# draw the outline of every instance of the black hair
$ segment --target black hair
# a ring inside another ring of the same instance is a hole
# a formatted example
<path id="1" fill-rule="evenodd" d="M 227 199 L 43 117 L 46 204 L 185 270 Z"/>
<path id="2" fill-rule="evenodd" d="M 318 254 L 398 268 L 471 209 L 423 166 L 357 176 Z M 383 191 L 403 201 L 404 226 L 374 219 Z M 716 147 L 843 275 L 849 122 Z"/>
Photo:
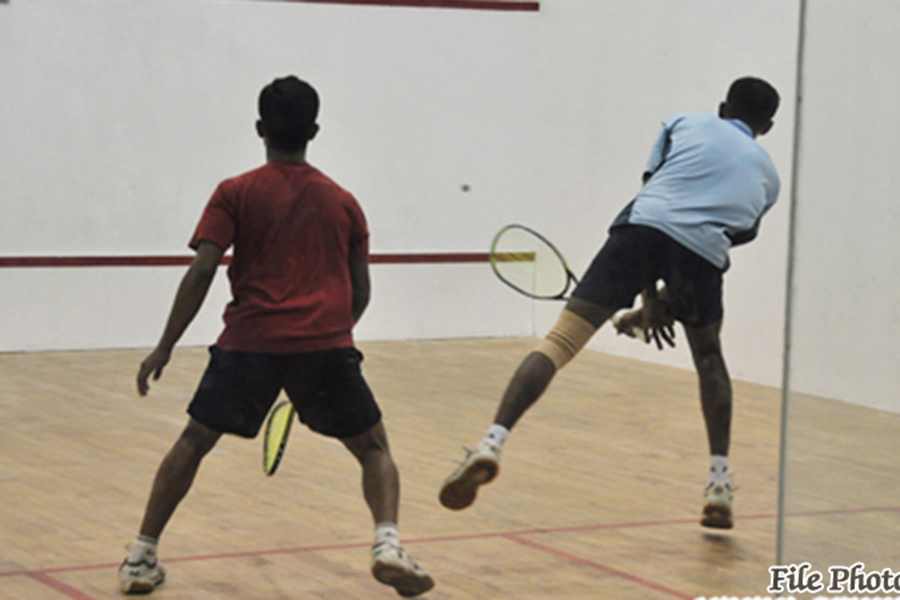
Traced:
<path id="1" fill-rule="evenodd" d="M 768 125 L 778 108 L 780 100 L 779 94 L 772 85 L 762 79 L 751 77 L 745 77 L 732 82 L 727 94 L 726 102 L 729 107 L 730 116 L 743 120 L 754 129 L 760 129 Z"/>
<path id="2" fill-rule="evenodd" d="M 319 96 L 312 86 L 294 76 L 288 76 L 275 80 L 263 88 L 259 96 L 258 105 L 259 115 L 268 141 L 271 147 L 280 151 L 294 152 L 303 149 L 313 134 L 319 107 Z"/>

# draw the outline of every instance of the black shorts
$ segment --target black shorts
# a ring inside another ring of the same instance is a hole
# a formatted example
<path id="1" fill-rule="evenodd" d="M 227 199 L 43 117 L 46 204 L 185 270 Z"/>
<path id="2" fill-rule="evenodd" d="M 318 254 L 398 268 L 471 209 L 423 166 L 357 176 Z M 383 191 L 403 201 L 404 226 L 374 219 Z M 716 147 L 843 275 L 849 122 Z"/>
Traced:
<path id="1" fill-rule="evenodd" d="M 670 316 L 689 327 L 703 327 L 717 322 L 723 318 L 722 287 L 724 271 L 656 229 L 639 225 L 615 226 L 610 232 L 610 237 L 595 257 L 574 292 L 573 296 L 613 309 L 632 307 L 636 296 L 643 290 L 661 280 L 666 283 Z"/>
<path id="2" fill-rule="evenodd" d="M 187 411 L 198 422 L 217 431 L 252 438 L 257 435 L 271 407 L 282 389 L 286 391 L 302 422 L 314 431 L 334 438 L 350 438 L 364 433 L 381 420 L 381 413 L 359 367 L 364 355 L 353 347 L 298 354 L 270 354 L 230 351 L 211 346 L 210 361 Z"/>

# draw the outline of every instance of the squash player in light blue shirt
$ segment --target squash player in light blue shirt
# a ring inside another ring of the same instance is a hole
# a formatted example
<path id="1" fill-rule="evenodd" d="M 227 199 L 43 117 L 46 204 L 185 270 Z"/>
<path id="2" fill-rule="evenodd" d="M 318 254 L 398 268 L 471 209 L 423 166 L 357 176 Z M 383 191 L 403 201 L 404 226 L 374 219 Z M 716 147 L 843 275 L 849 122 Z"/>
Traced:
<path id="1" fill-rule="evenodd" d="M 724 119 L 708 113 L 694 112 L 675 115 L 665 121 L 653 149 L 645 171 L 646 183 L 626 212 L 617 219 L 617 224 L 627 223 L 648 226 L 659 230 L 721 269 L 728 268 L 728 251 L 736 240 L 745 242 L 756 235 L 762 215 L 776 202 L 780 186 L 778 175 L 767 151 L 755 141 L 755 135 L 750 126 L 738 119 Z"/>
<path id="2" fill-rule="evenodd" d="M 550 333 L 522 362 L 507 387 L 486 437 L 444 482 L 439 497 L 444 506 L 457 511 L 473 504 L 479 487 L 497 477 L 501 448 L 511 429 L 548 386 L 554 375 L 580 351 L 599 327 L 642 295 L 643 307 L 626 313 L 617 320 L 616 329 L 631 336 L 639 328 L 662 349 L 664 341 L 674 346 L 673 322 L 682 323 L 699 377 L 701 402 L 712 459 L 701 520 L 702 526 L 727 529 L 733 527 L 731 483 L 727 469 L 733 394 L 719 339 L 723 316 L 722 279 L 729 265 L 728 252 L 731 247 L 755 239 L 762 217 L 775 202 L 781 185 L 768 153 L 754 139 L 770 131 L 779 102 L 778 92 L 764 80 L 749 77 L 735 80 L 719 108 L 719 114 L 682 113 L 665 120 L 643 176 L 644 186 L 613 222 L 608 240 L 595 257 Z"/>

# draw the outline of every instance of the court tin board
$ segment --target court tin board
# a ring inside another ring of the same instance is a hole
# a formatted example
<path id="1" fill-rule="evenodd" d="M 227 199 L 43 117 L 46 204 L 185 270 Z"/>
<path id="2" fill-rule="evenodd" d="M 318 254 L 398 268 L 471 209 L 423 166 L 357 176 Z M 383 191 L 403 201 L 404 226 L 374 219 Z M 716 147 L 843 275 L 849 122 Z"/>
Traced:
<path id="1" fill-rule="evenodd" d="M 285 2 L 333 4 L 340 4 L 405 7 L 443 8 L 511 11 L 539 11 L 539 2 L 533 1 L 507 0 L 275 0 Z"/>

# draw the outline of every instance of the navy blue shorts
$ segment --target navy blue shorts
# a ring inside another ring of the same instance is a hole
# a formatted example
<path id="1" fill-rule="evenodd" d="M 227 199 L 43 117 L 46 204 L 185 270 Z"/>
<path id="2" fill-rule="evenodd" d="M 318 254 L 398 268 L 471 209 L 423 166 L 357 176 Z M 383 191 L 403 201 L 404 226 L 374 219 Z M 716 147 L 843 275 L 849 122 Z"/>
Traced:
<path id="1" fill-rule="evenodd" d="M 702 327 L 718 322 L 724 315 L 722 296 L 723 271 L 708 261 L 656 229 L 639 225 L 621 225 L 611 229 L 609 238 L 593 260 L 572 296 L 612 309 L 628 308 L 634 306 L 634 299 L 646 288 L 661 280 L 665 281 L 670 316 L 689 327 Z"/>
<path id="2" fill-rule="evenodd" d="M 196 421 L 214 430 L 250 438 L 256 436 L 279 393 L 284 389 L 296 409 L 301 421 L 314 431 L 327 436 L 338 438 L 354 437 L 367 431 L 381 420 L 381 412 L 361 372 L 362 353 L 352 347 L 297 354 L 271 354 L 229 351 L 212 346 L 210 350 L 210 361 L 187 411 Z"/>

